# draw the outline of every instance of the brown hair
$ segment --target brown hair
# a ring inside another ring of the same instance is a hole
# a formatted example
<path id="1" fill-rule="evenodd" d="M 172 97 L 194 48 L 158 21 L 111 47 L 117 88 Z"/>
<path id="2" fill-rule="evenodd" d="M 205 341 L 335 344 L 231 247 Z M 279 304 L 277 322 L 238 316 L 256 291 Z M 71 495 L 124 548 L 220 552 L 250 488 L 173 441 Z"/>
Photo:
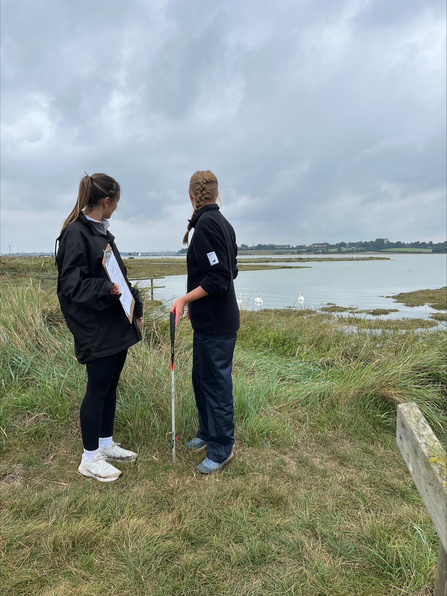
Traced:
<path id="1" fill-rule="evenodd" d="M 82 211 L 87 207 L 95 207 L 99 201 L 105 197 L 109 197 L 113 200 L 118 200 L 120 193 L 120 185 L 111 177 L 102 173 L 96 173 L 91 176 L 85 175 L 80 182 L 77 201 L 75 206 L 70 214 L 64 222 L 61 232 L 70 224 L 74 222 Z"/>
<path id="2" fill-rule="evenodd" d="M 190 181 L 189 191 L 195 200 L 195 208 L 191 217 L 190 223 L 188 225 L 187 231 L 183 239 L 183 244 L 187 245 L 189 232 L 192 229 L 191 222 L 195 217 L 200 208 L 207 204 L 210 204 L 215 202 L 218 195 L 218 182 L 216 176 L 211 171 L 208 170 L 204 171 L 198 171 L 193 174 Z"/>

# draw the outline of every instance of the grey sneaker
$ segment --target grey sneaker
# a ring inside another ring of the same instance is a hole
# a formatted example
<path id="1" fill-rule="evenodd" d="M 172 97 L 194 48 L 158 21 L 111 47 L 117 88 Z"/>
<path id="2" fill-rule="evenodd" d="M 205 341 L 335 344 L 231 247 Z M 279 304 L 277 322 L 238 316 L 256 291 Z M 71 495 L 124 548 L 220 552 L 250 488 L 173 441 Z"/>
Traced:
<path id="1" fill-rule="evenodd" d="M 125 462 L 132 462 L 136 460 L 137 456 L 135 452 L 121 448 L 119 443 L 112 442 L 112 445 L 104 449 L 100 449 L 100 454 L 105 456 L 106 461 Z"/>
<path id="2" fill-rule="evenodd" d="M 221 471 L 226 464 L 233 459 L 234 455 L 232 451 L 230 456 L 225 460 L 221 463 L 217 463 L 207 458 L 196 467 L 196 470 L 203 474 L 208 475 L 217 472 Z"/>
<path id="3" fill-rule="evenodd" d="M 198 452 L 204 451 L 207 447 L 207 443 L 199 438 L 197 437 L 186 443 L 186 448 L 189 450 L 197 453 Z"/>
<path id="4" fill-rule="evenodd" d="M 82 475 L 94 478 L 101 482 L 111 482 L 117 480 L 123 473 L 107 462 L 104 455 L 100 453 L 87 463 L 82 459 L 77 471 Z"/>

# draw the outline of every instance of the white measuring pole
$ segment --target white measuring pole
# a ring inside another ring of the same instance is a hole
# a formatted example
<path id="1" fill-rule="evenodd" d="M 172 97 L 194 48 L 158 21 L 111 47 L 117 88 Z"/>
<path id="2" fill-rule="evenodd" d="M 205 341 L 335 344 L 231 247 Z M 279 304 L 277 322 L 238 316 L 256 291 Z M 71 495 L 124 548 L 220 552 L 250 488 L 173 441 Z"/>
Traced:
<path id="1" fill-rule="evenodd" d="M 173 463 L 176 464 L 176 442 L 175 415 L 175 377 L 174 370 L 175 366 L 174 361 L 174 354 L 175 332 L 175 313 L 171 311 L 170 316 L 170 328 L 171 350 L 171 383 L 172 387 L 171 394 L 171 407 L 172 429 L 171 427 L 172 435 L 172 455 Z"/>

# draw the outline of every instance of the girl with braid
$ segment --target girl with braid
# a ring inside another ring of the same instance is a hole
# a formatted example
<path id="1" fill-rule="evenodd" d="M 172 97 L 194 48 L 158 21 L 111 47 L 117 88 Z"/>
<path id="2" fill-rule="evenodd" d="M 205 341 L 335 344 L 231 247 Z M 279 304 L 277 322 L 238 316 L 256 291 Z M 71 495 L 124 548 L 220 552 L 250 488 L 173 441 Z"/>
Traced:
<path id="1" fill-rule="evenodd" d="M 79 362 L 86 365 L 88 379 L 86 392 L 80 410 L 80 420 L 84 452 L 78 470 L 80 474 L 105 482 L 112 482 L 123 473 L 108 462 L 133 462 L 138 454 L 122 448 L 112 440 L 116 402 L 116 390 L 119 378 L 126 359 L 128 348 L 141 340 L 142 306 L 138 291 L 128 283 L 126 269 L 114 241 L 114 237 L 108 230 L 109 224 L 108 220 L 116 209 L 120 198 L 120 185 L 112 178 L 100 172 L 81 179 L 76 205 L 64 223 L 59 238 L 59 248 L 56 258 L 58 273 L 57 292 L 62 312 L 75 341 L 75 354 Z M 130 323 L 120 303 L 120 288 L 109 280 L 102 263 L 105 249 L 109 243 L 125 279 L 135 300 L 133 319 Z"/>
<path id="2" fill-rule="evenodd" d="M 201 474 L 210 474 L 221 470 L 233 457 L 234 434 L 232 380 L 232 361 L 239 321 L 239 310 L 236 299 L 233 282 L 238 273 L 236 257 L 237 251 L 235 233 L 229 222 L 223 217 L 216 202 L 218 195 L 218 181 L 210 171 L 197 171 L 190 180 L 189 196 L 194 210 L 182 243 L 187 244 L 190 230 L 195 229 L 187 253 L 187 294 L 175 301 L 170 312 L 174 312 L 177 326 L 187 304 L 189 318 L 194 331 L 192 380 L 198 412 L 199 426 L 197 436 L 185 445 L 192 452 L 207 451 L 207 457 L 196 468 Z"/>

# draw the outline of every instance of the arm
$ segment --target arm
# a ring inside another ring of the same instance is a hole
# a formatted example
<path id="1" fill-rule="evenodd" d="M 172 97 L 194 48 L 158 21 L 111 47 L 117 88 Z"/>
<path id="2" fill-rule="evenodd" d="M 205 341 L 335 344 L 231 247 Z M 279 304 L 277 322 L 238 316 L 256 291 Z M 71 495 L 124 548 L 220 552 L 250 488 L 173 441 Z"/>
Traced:
<path id="1" fill-rule="evenodd" d="M 203 275 L 200 285 L 208 294 L 223 294 L 228 288 L 232 279 L 232 274 L 228 260 L 229 256 L 225 239 L 217 225 L 214 229 L 211 222 L 210 227 L 200 229 L 195 231 L 194 236 L 194 242 L 191 246 L 194 252 L 195 259 Z"/>
<path id="2" fill-rule="evenodd" d="M 124 263 L 121 256 L 119 251 L 114 241 L 114 237 L 108 234 L 109 243 L 112 247 L 115 257 L 122 272 L 130 291 L 135 301 L 135 305 L 134 310 L 135 317 L 139 326 L 141 326 L 143 318 L 143 305 L 139 294 L 139 290 L 132 285 L 128 279 L 127 268 Z"/>
<path id="3" fill-rule="evenodd" d="M 233 272 L 233 279 L 237 279 L 236 278 L 238 275 L 237 259 L 238 249 L 237 244 L 235 239 L 234 241 L 234 250 L 235 252 Z"/>
<path id="4" fill-rule="evenodd" d="M 176 313 L 176 327 L 181 317 L 186 304 L 202 298 L 211 294 L 221 294 L 227 290 L 232 278 L 232 274 L 228 264 L 228 252 L 225 239 L 219 227 L 211 222 L 209 222 L 207 227 L 196 229 L 194 233 L 194 241 L 190 248 L 194 251 L 195 259 L 203 276 L 199 286 L 181 298 L 175 301 L 170 311 Z"/>
<path id="5" fill-rule="evenodd" d="M 186 304 L 194 301 L 209 295 L 201 286 L 199 286 L 182 297 L 176 300 L 171 307 L 170 312 L 175 312 L 175 326 L 177 327 L 180 319 L 183 314 Z"/>
<path id="6" fill-rule="evenodd" d="M 91 308 L 95 310 L 103 310 L 119 300 L 119 291 L 115 285 L 106 278 L 95 278 L 89 277 L 89 267 L 87 258 L 85 252 L 85 248 L 79 240 L 71 234 L 67 233 L 67 236 L 61 244 L 57 258 L 59 277 L 59 284 L 63 294 L 72 301 L 84 307 Z"/>
<path id="7" fill-rule="evenodd" d="M 139 296 L 139 292 L 137 288 L 133 287 L 126 277 L 127 283 L 128 281 L 129 288 L 135 300 L 135 307 L 134 309 L 135 317 L 139 326 L 141 326 L 143 319 L 143 305 L 141 300 Z"/>

